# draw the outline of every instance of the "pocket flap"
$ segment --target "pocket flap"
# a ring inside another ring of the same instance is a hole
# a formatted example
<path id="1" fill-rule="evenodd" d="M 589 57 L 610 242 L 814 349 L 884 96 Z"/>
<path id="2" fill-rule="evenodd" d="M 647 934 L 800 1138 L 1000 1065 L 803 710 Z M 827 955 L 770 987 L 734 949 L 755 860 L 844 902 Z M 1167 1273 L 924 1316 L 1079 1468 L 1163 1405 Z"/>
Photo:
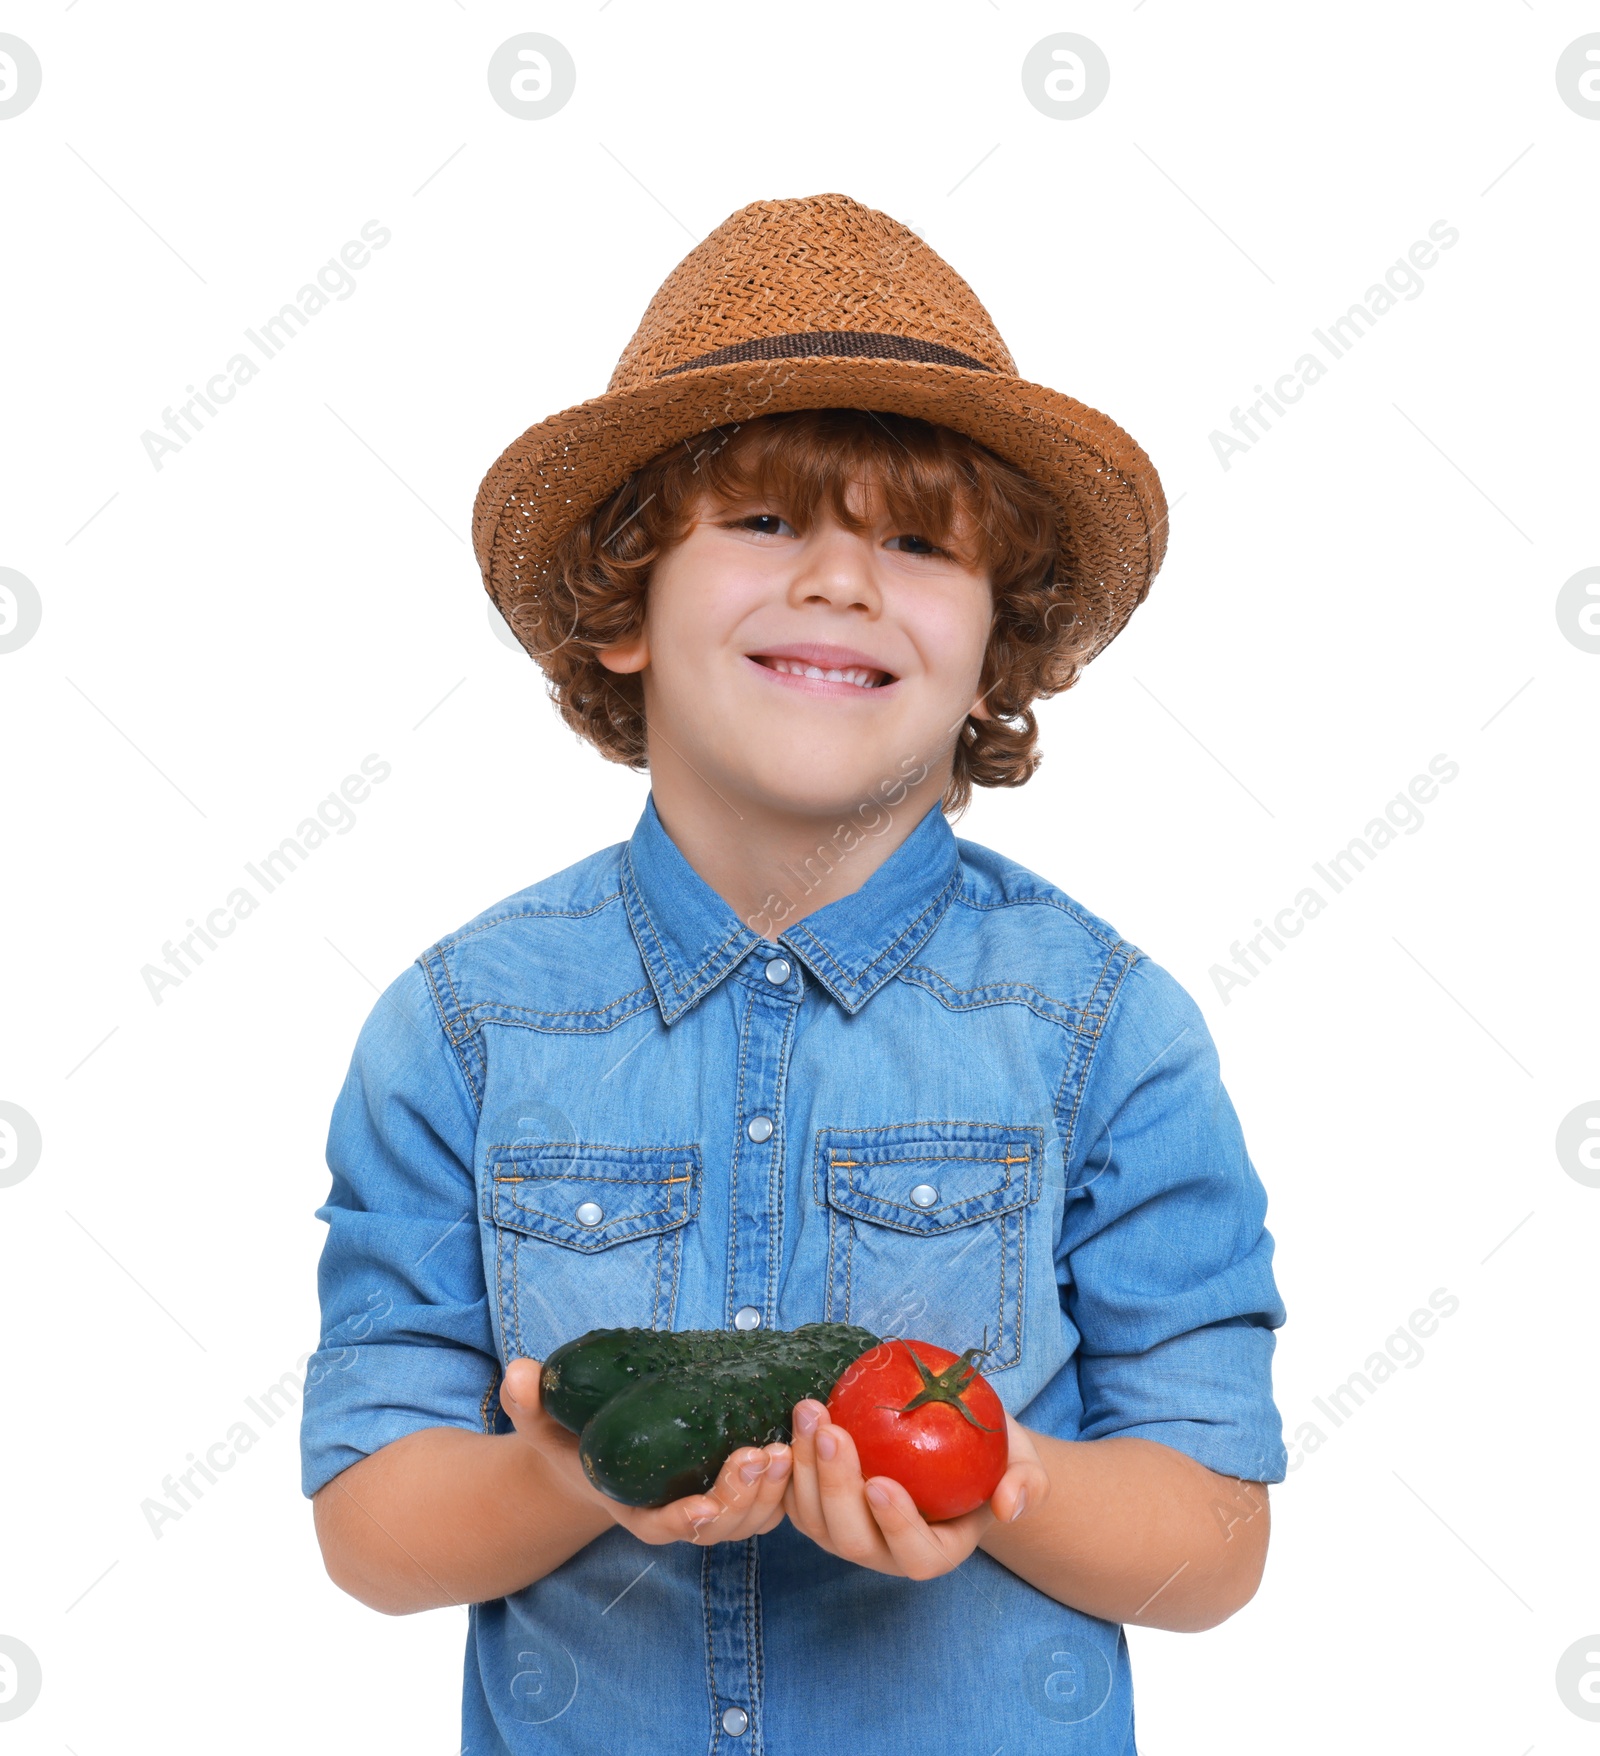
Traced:
<path id="1" fill-rule="evenodd" d="M 643 1147 L 549 1142 L 491 1147 L 488 1157 L 491 1212 L 495 1224 L 588 1253 L 683 1225 L 696 1212 L 701 1182 L 699 1149 L 695 1146 Z"/>
<path id="2" fill-rule="evenodd" d="M 831 1207 L 856 1217 L 919 1235 L 943 1232 L 1022 1207 L 1036 1196 L 1041 1186 L 1036 1168 L 1042 1151 L 1043 1129 L 962 1122 L 923 1122 L 864 1130 L 822 1130 L 818 1132 L 816 1174 Z"/>

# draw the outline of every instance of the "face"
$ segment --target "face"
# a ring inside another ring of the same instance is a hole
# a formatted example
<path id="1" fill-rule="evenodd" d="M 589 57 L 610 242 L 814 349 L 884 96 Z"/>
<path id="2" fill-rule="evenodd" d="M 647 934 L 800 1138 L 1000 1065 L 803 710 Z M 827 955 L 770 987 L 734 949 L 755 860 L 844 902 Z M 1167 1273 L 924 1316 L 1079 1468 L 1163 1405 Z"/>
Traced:
<path id="1" fill-rule="evenodd" d="M 724 797 L 771 811 L 809 815 L 846 814 L 868 799 L 896 801 L 886 789 L 935 771 L 946 778 L 956 735 L 969 713 L 985 714 L 978 683 L 993 613 L 989 578 L 913 530 L 898 529 L 859 486 L 847 498 L 852 513 L 872 512 L 867 529 L 854 533 L 824 514 L 813 528 L 799 532 L 778 509 L 755 500 L 700 504 L 693 528 L 651 570 L 642 634 L 600 655 L 610 670 L 641 672 L 652 757 L 662 743 Z"/>

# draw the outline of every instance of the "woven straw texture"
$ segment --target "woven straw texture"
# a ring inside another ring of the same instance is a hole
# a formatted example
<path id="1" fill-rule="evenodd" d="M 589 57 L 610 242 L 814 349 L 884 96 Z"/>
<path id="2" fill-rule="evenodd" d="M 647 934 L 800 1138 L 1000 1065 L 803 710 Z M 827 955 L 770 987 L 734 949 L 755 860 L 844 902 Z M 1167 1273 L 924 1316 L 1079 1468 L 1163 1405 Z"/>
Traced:
<path id="1" fill-rule="evenodd" d="M 473 542 L 488 593 L 519 636 L 517 606 L 537 594 L 556 542 L 638 468 L 681 440 L 785 409 L 844 406 L 915 415 L 965 433 L 1038 481 L 1054 499 L 1062 522 L 1057 581 L 1073 597 L 1093 657 L 1113 638 L 1146 595 L 1166 549 L 1167 508 L 1157 473 L 1142 449 L 1109 418 L 1059 392 L 1022 380 L 990 316 L 966 282 L 909 228 L 841 193 L 752 203 L 732 215 L 683 258 L 658 290 L 616 366 L 605 394 L 548 417 L 513 441 L 486 474 L 474 503 Z"/>

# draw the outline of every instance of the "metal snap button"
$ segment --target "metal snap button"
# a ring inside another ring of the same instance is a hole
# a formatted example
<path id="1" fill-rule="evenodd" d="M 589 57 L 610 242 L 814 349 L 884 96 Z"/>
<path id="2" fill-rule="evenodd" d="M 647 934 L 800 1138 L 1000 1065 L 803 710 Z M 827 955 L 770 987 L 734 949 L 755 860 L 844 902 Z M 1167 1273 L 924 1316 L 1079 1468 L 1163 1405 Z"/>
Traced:
<path id="1" fill-rule="evenodd" d="M 733 1320 L 735 1328 L 741 1331 L 748 1331 L 759 1327 L 762 1321 L 761 1311 L 753 1305 L 747 1305 L 736 1311 Z"/>
<path id="2" fill-rule="evenodd" d="M 773 1121 L 767 1116 L 757 1116 L 750 1121 L 747 1128 L 748 1137 L 755 1143 L 764 1143 L 772 1136 L 774 1129 Z"/>
<path id="3" fill-rule="evenodd" d="M 910 1201 L 920 1208 L 931 1208 L 939 1202 L 939 1192 L 937 1188 L 927 1183 L 916 1185 L 910 1192 Z"/>
<path id="4" fill-rule="evenodd" d="M 604 1217 L 603 1208 L 591 1201 L 586 1201 L 578 1206 L 575 1211 L 575 1217 L 580 1224 L 587 1227 L 598 1225 Z"/>
<path id="5" fill-rule="evenodd" d="M 723 1730 L 732 1736 L 743 1736 L 748 1725 L 748 1714 L 739 1706 L 730 1706 L 722 1713 L 721 1720 Z"/>
<path id="6" fill-rule="evenodd" d="M 779 985 L 787 981 L 791 973 L 791 964 L 785 959 L 780 957 L 773 959 L 766 964 L 764 972 L 767 980 L 774 985 Z"/>

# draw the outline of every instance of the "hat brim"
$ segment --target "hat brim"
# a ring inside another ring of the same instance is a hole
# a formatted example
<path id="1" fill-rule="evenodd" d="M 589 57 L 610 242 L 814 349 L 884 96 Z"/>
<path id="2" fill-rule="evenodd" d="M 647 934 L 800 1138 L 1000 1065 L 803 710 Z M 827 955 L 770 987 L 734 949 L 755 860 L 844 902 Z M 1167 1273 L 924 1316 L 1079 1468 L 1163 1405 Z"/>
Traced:
<path id="1" fill-rule="evenodd" d="M 790 409 L 854 407 L 919 417 L 966 434 L 1038 482 L 1057 506 L 1062 533 L 1057 578 L 1075 601 L 1090 659 L 1110 643 L 1145 596 L 1165 553 L 1168 509 L 1156 469 L 1140 446 L 1110 418 L 1058 391 L 990 371 L 916 361 L 811 356 L 727 364 L 678 373 L 627 391 L 604 394 L 548 417 L 514 439 L 488 471 L 474 501 L 472 541 L 489 595 L 514 629 L 509 606 L 538 582 L 558 541 L 639 468 L 675 444 L 709 430 Z"/>

